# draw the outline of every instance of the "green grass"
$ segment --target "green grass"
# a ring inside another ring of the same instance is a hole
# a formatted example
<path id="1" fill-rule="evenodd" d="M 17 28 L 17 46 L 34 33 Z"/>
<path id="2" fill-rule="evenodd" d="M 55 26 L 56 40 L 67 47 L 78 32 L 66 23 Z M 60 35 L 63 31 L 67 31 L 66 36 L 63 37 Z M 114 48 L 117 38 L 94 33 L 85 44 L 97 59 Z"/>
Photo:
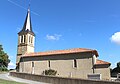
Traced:
<path id="1" fill-rule="evenodd" d="M 0 79 L 0 84 L 24 84 L 26 83 L 22 83 L 11 81 Z"/>

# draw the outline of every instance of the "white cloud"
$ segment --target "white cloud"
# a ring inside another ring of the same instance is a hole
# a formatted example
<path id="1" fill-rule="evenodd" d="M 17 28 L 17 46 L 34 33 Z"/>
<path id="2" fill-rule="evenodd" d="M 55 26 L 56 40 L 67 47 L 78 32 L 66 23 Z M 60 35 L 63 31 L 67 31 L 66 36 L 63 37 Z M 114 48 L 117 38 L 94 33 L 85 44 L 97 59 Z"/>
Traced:
<path id="1" fill-rule="evenodd" d="M 11 61 L 8 65 L 8 69 L 15 69 L 16 65 L 12 62 Z"/>
<path id="2" fill-rule="evenodd" d="M 117 33 L 114 33 L 110 39 L 111 41 L 119 45 L 120 45 L 120 32 L 115 32 Z"/>
<path id="3" fill-rule="evenodd" d="M 62 35 L 58 35 L 58 34 L 51 35 L 47 34 L 46 37 L 47 40 L 54 40 L 52 41 L 56 40 L 59 40 Z"/>
<path id="4" fill-rule="evenodd" d="M 11 66 L 15 66 L 15 64 L 11 62 L 7 65 Z"/>

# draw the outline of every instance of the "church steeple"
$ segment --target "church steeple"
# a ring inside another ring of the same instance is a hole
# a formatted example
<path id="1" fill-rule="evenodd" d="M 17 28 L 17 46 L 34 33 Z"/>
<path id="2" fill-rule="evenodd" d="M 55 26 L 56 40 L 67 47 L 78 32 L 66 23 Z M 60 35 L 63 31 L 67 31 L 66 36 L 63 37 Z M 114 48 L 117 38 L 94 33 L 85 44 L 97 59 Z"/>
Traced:
<path id="1" fill-rule="evenodd" d="M 20 34 L 24 32 L 28 32 L 34 35 L 35 35 L 32 29 L 32 26 L 30 13 L 30 6 L 27 11 L 27 13 L 25 21 L 22 29 L 18 34 Z"/>
<path id="2" fill-rule="evenodd" d="M 18 40 L 17 53 L 17 62 L 19 62 L 20 56 L 26 54 L 24 53 L 29 53 L 34 52 L 34 47 L 35 35 L 32 29 L 31 19 L 30 12 L 30 6 L 27 11 L 27 13 L 25 21 L 22 29 L 18 34 Z"/>

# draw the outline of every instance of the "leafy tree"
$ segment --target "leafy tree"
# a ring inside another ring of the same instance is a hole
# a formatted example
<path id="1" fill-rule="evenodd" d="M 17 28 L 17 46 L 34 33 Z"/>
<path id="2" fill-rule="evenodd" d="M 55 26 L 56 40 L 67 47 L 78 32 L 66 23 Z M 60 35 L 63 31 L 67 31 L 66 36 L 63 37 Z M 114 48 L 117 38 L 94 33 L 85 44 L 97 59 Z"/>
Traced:
<path id="1" fill-rule="evenodd" d="M 118 62 L 117 65 L 118 68 L 120 68 L 120 62 Z"/>
<path id="2" fill-rule="evenodd" d="M 6 71 L 6 67 L 7 68 L 10 61 L 8 56 L 7 53 L 5 53 L 2 47 L 2 45 L 0 45 L 0 70 L 4 71 L 5 69 Z"/>
<path id="3" fill-rule="evenodd" d="M 117 64 L 117 68 L 116 66 L 111 72 L 111 75 L 112 77 L 116 77 L 119 72 L 120 74 L 120 62 L 118 62 Z"/>

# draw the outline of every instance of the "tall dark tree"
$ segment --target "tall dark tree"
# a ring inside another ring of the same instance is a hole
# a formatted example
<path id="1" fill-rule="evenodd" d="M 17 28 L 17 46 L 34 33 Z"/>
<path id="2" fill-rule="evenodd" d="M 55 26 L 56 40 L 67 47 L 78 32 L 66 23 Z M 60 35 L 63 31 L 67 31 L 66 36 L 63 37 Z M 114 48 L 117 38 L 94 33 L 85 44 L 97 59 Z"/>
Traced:
<path id="1" fill-rule="evenodd" d="M 111 76 L 113 77 L 117 77 L 117 74 L 120 73 L 120 62 L 118 62 L 117 65 L 118 66 L 114 68 L 111 72 Z"/>
<path id="2" fill-rule="evenodd" d="M 7 53 L 4 52 L 2 45 L 0 45 L 0 69 L 2 67 L 7 68 L 10 61 L 8 56 Z"/>
<path id="3" fill-rule="evenodd" d="M 117 65 L 118 68 L 120 68 L 120 62 L 118 62 Z"/>

